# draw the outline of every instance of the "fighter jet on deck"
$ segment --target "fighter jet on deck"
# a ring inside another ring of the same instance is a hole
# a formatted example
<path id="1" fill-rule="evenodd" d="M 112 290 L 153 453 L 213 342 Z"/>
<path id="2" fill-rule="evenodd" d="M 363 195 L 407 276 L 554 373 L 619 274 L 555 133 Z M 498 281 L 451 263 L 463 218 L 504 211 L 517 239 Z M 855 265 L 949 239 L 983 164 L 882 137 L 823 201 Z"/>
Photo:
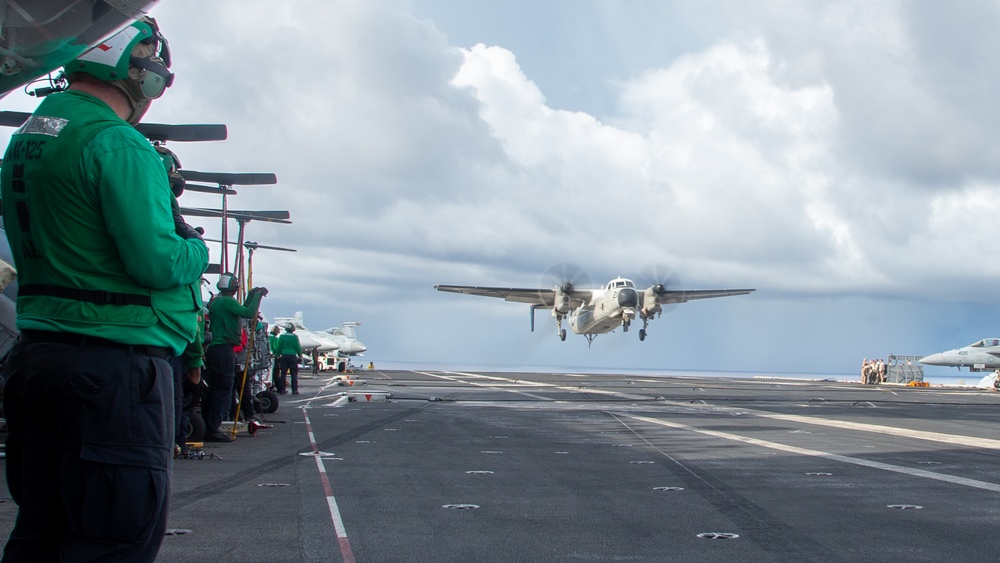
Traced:
<path id="1" fill-rule="evenodd" d="M 962 368 L 966 367 L 973 372 L 1000 369 L 1000 338 L 986 338 L 964 347 L 937 353 L 921 358 L 919 362 L 926 365 Z"/>

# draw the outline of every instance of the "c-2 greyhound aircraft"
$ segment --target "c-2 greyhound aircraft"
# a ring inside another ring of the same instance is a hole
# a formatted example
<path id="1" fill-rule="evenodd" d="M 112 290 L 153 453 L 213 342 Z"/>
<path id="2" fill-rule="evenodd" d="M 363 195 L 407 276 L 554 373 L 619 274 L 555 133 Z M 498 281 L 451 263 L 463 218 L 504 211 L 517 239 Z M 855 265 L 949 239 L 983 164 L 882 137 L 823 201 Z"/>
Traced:
<path id="1" fill-rule="evenodd" d="M 966 367 L 973 372 L 1000 369 L 1000 338 L 986 338 L 964 347 L 937 353 L 919 359 L 919 363 L 935 366 L 955 367 L 960 369 Z"/>
<path id="2" fill-rule="evenodd" d="M 591 344 L 597 335 L 608 333 L 619 327 L 626 333 L 631 323 L 638 315 L 644 325 L 639 331 L 639 341 L 645 340 L 649 320 L 662 314 L 664 305 L 683 303 L 691 300 L 749 294 L 756 289 L 684 290 L 668 289 L 664 283 L 656 283 L 643 290 L 638 290 L 632 280 L 618 276 L 599 289 L 576 288 L 574 282 L 566 281 L 549 289 L 481 287 L 472 286 L 434 285 L 438 291 L 500 298 L 512 302 L 527 303 L 531 305 L 531 330 L 534 331 L 534 310 L 539 309 L 549 309 L 557 324 L 557 335 L 565 342 L 567 332 L 562 326 L 563 318 L 567 319 L 573 332 L 584 335 Z"/>

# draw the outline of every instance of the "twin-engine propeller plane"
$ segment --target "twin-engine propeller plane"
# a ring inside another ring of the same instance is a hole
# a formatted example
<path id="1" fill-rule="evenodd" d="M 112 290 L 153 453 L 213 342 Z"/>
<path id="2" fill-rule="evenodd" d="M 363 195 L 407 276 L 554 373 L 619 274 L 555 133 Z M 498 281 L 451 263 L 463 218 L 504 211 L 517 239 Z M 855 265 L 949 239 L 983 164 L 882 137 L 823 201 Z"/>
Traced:
<path id="1" fill-rule="evenodd" d="M 439 285 L 434 286 L 438 291 L 500 298 L 512 302 L 531 304 L 531 330 L 534 331 L 534 313 L 536 309 L 549 309 L 557 324 L 557 335 L 565 342 L 567 333 L 561 324 L 565 318 L 574 333 L 584 335 L 591 345 L 597 335 L 611 332 L 620 326 L 625 333 L 637 316 L 644 324 L 639 331 L 640 342 L 646 339 L 649 320 L 662 314 L 664 305 L 684 303 L 690 300 L 750 294 L 754 289 L 684 290 L 668 289 L 665 283 L 654 283 L 645 289 L 638 289 L 632 280 L 618 276 L 599 289 L 579 288 L 573 281 L 564 281 L 550 289 L 482 287 L 471 286 Z"/>

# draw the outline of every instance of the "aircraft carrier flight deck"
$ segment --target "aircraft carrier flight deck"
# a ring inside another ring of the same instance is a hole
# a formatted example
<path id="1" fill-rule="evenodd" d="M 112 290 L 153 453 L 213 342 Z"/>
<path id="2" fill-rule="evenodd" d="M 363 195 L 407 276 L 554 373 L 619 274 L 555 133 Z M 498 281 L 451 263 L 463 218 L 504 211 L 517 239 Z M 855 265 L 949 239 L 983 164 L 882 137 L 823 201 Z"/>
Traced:
<path id="1" fill-rule="evenodd" d="M 158 561 L 279 562 L 310 561 L 406 562 L 485 561 L 995 561 L 1000 559 L 1000 416 L 1000 393 L 979 389 L 919 388 L 851 382 L 695 377 L 420 371 L 369 371 L 356 373 L 350 386 L 330 372 L 300 379 L 300 395 L 282 395 L 278 411 L 264 416 L 272 428 L 238 435 L 235 443 L 205 443 L 202 458 L 175 460 L 169 530 Z M 0 534 L 7 537 L 17 510 L 5 488 L 0 497 Z"/>

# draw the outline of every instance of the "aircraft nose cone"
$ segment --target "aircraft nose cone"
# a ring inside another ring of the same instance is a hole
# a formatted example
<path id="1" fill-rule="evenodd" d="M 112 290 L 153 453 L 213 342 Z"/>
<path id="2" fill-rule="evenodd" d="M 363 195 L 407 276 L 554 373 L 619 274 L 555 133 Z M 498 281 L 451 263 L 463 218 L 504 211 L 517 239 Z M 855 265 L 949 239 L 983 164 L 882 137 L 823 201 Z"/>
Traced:
<path id="1" fill-rule="evenodd" d="M 353 341 L 350 346 L 352 353 L 361 353 L 366 352 L 367 348 L 364 344 L 359 341 Z"/>
<path id="2" fill-rule="evenodd" d="M 630 288 L 625 288 L 620 291 L 618 295 L 618 303 L 620 307 L 636 307 L 638 303 L 638 299 L 636 291 Z"/>
<path id="3" fill-rule="evenodd" d="M 945 357 L 943 353 L 936 353 L 928 356 L 923 357 L 918 360 L 920 363 L 930 365 L 942 365 L 946 361 Z"/>

